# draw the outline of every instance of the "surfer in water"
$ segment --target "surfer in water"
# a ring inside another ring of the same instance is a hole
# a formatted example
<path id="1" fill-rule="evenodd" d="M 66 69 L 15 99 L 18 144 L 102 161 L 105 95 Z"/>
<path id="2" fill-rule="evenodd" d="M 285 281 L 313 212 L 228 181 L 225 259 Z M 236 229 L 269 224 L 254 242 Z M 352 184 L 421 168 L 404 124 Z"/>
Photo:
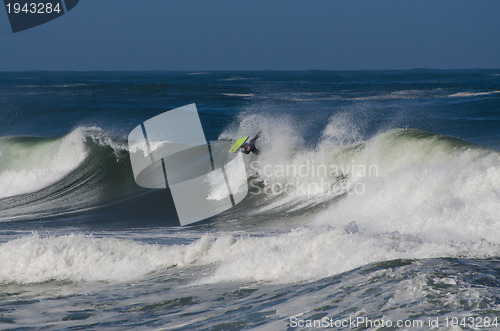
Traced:
<path id="1" fill-rule="evenodd" d="M 241 152 L 245 154 L 249 154 L 251 152 L 257 155 L 259 154 L 259 150 L 256 148 L 255 143 L 256 139 L 258 139 L 260 132 L 258 134 L 248 142 L 244 143 L 240 148 L 241 148 Z"/>

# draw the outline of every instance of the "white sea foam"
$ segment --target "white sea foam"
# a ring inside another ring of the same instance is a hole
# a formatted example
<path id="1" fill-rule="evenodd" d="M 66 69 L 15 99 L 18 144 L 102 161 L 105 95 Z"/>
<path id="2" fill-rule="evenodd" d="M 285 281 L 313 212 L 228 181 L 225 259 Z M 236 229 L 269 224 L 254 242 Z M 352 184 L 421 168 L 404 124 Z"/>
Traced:
<path id="1" fill-rule="evenodd" d="M 252 97 L 255 95 L 251 93 L 222 93 L 220 94 L 225 96 L 242 97 Z"/>
<path id="2" fill-rule="evenodd" d="M 484 240 L 490 243 L 500 243 L 494 234 L 500 232 L 500 211 L 496 208 L 500 195 L 500 156 L 497 152 L 475 148 L 454 147 L 450 140 L 441 140 L 431 137 L 420 139 L 410 138 L 406 139 L 398 134 L 388 133 L 380 136 L 368 143 L 357 158 L 379 165 L 379 177 L 361 179 L 366 189 L 363 195 L 350 195 L 321 214 L 316 221 L 320 225 L 340 226 L 348 220 L 354 220 L 361 226 L 372 233 L 389 232 L 397 232 L 403 235 L 415 235 L 424 240 L 435 242 L 468 241 L 477 242 Z"/>
<path id="3" fill-rule="evenodd" d="M 0 271 L 0 282 L 35 283 L 53 280 L 88 281 L 124 281 L 136 278 L 154 270 L 159 266 L 167 264 L 168 253 L 159 246 L 149 245 L 143 245 L 126 240 L 108 239 L 98 239 L 81 235 L 72 235 L 56 237 L 48 237 L 44 238 L 35 233 L 30 236 L 19 238 L 0 245 L 0 259 L 2 267 Z"/>
<path id="4" fill-rule="evenodd" d="M 496 91 L 475 92 L 459 92 L 452 94 L 451 94 L 447 97 L 453 98 L 464 97 L 468 97 L 483 96 L 495 94 L 499 94 L 500 92 L 499 90 L 494 90 Z"/>
<path id="5" fill-rule="evenodd" d="M 246 282 L 260 281 L 282 283 L 314 280 L 344 272 L 374 262 L 402 258 L 463 257 L 479 258 L 497 256 L 500 252 L 499 245 L 483 241 L 452 242 L 438 241 L 425 241 L 413 236 L 407 236 L 394 232 L 374 234 L 362 229 L 357 233 L 354 226 L 348 232 L 343 228 L 337 228 L 316 226 L 299 228 L 282 234 L 259 236 L 233 235 L 229 234 L 205 235 L 188 245 L 159 245 L 145 244 L 123 239 L 97 238 L 81 235 L 71 235 L 55 237 L 41 237 L 37 234 L 13 240 L 0 245 L 0 260 L 2 264 L 0 271 L 0 283 L 36 283 L 54 280 L 79 282 L 86 281 L 124 282 L 143 278 L 152 272 L 160 272 L 169 268 L 181 268 L 191 266 L 214 266 L 192 281 L 199 284 L 239 281 Z"/>
<path id="6" fill-rule="evenodd" d="M 212 171 L 207 174 L 205 180 L 209 185 L 209 190 L 207 200 L 215 200 L 219 201 L 227 198 L 229 194 L 227 186 L 225 180 L 220 178 L 223 176 L 222 171 Z"/>

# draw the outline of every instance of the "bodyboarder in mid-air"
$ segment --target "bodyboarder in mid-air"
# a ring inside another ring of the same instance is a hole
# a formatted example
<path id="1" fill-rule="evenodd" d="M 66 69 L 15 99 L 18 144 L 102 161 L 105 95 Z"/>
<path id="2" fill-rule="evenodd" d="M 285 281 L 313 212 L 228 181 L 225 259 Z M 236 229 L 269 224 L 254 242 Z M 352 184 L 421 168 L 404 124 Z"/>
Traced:
<path id="1" fill-rule="evenodd" d="M 249 154 L 251 152 L 257 155 L 259 154 L 259 150 L 256 148 L 255 143 L 255 142 L 258 138 L 261 132 L 258 132 L 255 137 L 250 140 L 250 141 L 243 144 L 240 148 L 241 148 L 241 152 L 245 154 Z"/>

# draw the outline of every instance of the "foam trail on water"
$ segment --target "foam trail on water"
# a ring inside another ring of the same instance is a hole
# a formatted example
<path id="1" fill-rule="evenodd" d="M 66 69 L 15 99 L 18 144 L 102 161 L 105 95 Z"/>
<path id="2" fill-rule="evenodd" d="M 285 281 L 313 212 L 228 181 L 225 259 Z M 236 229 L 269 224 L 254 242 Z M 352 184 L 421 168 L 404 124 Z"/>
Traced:
<path id="1" fill-rule="evenodd" d="M 468 97 L 484 96 L 498 94 L 500 93 L 499 89 L 494 91 L 474 92 L 459 92 L 452 94 L 451 94 L 447 96 L 451 98 Z"/>

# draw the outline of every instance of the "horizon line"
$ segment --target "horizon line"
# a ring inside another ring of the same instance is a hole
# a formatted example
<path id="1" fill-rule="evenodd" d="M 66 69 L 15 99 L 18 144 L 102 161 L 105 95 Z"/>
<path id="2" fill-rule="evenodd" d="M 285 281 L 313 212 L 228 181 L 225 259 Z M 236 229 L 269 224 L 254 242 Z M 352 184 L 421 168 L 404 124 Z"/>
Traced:
<path id="1" fill-rule="evenodd" d="M 35 69 L 19 70 L 0 70 L 0 73 L 19 73 L 26 72 L 49 73 L 78 73 L 99 72 L 132 73 L 136 72 L 167 73 L 187 73 L 195 75 L 198 74 L 203 74 L 231 72 L 377 72 L 387 72 L 391 71 L 393 72 L 416 71 L 481 71 L 500 70 L 500 66 L 499 68 L 445 68 L 447 69 L 439 68 L 419 68 L 397 69 L 257 69 L 253 70 L 245 69 L 198 70 L 180 70 L 158 69 L 145 69 L 143 70 L 139 69 L 121 70 L 109 69 L 111 70 L 104 69 L 76 70 L 70 70 L 66 69 L 58 70 Z"/>

